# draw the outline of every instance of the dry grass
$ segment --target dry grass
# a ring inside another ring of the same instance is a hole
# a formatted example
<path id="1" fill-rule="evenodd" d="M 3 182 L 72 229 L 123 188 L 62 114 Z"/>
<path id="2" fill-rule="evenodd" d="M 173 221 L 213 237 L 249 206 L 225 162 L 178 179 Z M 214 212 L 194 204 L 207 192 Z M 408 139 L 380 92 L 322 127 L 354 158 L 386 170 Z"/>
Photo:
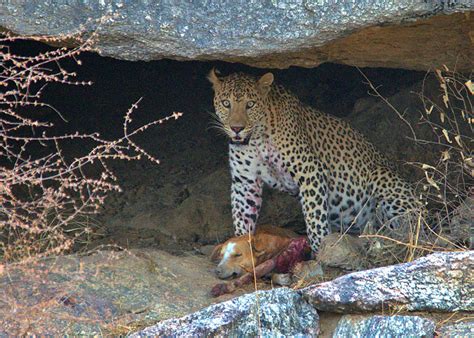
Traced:
<path id="1" fill-rule="evenodd" d="M 377 88 L 364 76 L 373 94 L 383 100 L 408 126 L 411 133 L 410 138 L 415 142 L 438 154 L 438 161 L 434 163 L 411 162 L 423 173 L 424 178 L 417 184 L 426 207 L 416 210 L 398 220 L 399 227 L 392 229 L 387 225 L 394 220 L 383 221 L 379 217 L 380 229 L 376 229 L 369 223 L 361 236 L 369 241 L 368 259 L 373 267 L 411 261 L 417 258 L 436 251 L 446 251 L 467 250 L 474 245 L 473 229 L 474 225 L 474 136 L 473 132 L 474 118 L 473 100 L 474 88 L 471 76 L 460 74 L 446 67 L 427 74 L 420 93 L 416 93 L 423 105 L 423 111 L 419 111 L 419 122 L 415 125 L 410 124 L 404 113 L 400 111 L 381 95 Z M 425 92 L 425 83 L 429 77 L 434 76 L 438 82 L 440 91 L 439 95 Z M 427 127 L 431 130 L 431 138 L 421 137 L 417 132 L 420 126 Z"/>

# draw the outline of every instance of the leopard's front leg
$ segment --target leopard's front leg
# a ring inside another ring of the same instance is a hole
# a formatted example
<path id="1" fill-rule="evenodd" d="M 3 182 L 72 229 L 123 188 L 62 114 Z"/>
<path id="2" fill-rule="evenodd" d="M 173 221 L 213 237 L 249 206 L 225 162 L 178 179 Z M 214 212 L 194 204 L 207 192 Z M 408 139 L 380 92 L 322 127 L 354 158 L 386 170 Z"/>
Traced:
<path id="1" fill-rule="evenodd" d="M 248 146 L 230 146 L 230 163 L 232 180 L 231 193 L 231 202 L 233 222 L 236 236 L 242 235 L 248 233 L 254 233 L 256 229 L 256 224 L 260 211 L 262 200 L 262 180 L 257 174 L 258 159 L 255 151 Z"/>
<path id="2" fill-rule="evenodd" d="M 317 161 L 307 163 L 302 163 L 299 169 L 292 174 L 299 187 L 299 196 L 305 220 L 308 238 L 313 252 L 317 252 L 323 238 L 330 233 L 330 228 L 328 222 L 328 185 L 326 173 L 322 165 Z"/>
<path id="3" fill-rule="evenodd" d="M 231 190 L 231 201 L 233 222 L 235 229 L 235 235 L 238 236 L 248 233 L 254 233 L 256 229 L 256 222 L 259 214 L 262 201 L 261 195 L 262 191 L 262 184 L 258 178 L 252 179 L 248 179 L 242 176 L 236 175 L 233 179 Z"/>

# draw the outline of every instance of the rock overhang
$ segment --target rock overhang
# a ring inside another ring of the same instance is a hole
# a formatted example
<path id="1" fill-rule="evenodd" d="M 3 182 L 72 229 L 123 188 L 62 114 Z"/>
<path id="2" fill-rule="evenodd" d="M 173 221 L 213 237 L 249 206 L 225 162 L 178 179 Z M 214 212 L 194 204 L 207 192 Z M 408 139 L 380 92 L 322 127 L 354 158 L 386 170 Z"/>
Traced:
<path id="1" fill-rule="evenodd" d="M 166 58 L 180 60 L 218 60 L 243 63 L 258 67 L 271 68 L 287 68 L 291 66 L 314 67 L 326 61 L 365 67 L 384 67 L 426 70 L 445 64 L 463 71 L 472 70 L 472 47 L 474 36 L 474 21 L 470 12 L 474 9 L 470 0 L 444 1 L 402 0 L 398 1 L 377 0 L 351 1 L 328 0 L 223 1 L 163 1 L 157 2 L 125 0 L 121 1 L 59 0 L 52 2 L 3 2 L 0 14 L 0 26 L 14 34 L 55 37 L 94 32 L 97 37 L 92 49 L 101 55 L 132 61 L 144 60 L 148 61 Z"/>

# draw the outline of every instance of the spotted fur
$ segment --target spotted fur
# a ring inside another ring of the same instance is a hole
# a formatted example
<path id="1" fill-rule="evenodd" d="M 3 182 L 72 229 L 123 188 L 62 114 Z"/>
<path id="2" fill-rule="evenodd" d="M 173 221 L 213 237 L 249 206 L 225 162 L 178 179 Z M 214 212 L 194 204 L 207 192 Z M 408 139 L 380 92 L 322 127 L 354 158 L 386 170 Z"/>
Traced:
<path id="1" fill-rule="evenodd" d="M 283 87 L 273 84 L 273 76 L 270 72 L 258 79 L 247 74 L 237 73 L 222 78 L 213 71 L 208 75 L 215 91 L 214 104 L 220 127 L 230 138 L 229 157 L 232 180 L 231 195 L 232 214 L 236 235 L 254 232 L 262 201 L 262 189 L 264 184 L 299 197 L 307 228 L 307 232 L 313 251 L 317 251 L 322 238 L 329 233 L 331 226 L 359 228 L 375 216 L 376 207 L 380 206 L 385 217 L 391 219 L 419 206 L 413 190 L 390 166 L 389 162 L 362 135 L 343 120 L 320 112 L 302 102 Z"/>

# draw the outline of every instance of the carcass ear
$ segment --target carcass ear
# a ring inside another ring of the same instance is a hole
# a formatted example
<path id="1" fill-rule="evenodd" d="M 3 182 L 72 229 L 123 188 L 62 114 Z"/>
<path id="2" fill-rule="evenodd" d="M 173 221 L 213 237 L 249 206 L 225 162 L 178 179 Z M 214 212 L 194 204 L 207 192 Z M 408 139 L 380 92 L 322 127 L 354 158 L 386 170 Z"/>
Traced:
<path id="1" fill-rule="evenodd" d="M 218 76 L 219 72 L 217 69 L 213 68 L 212 68 L 208 75 L 208 79 L 212 84 L 215 91 L 219 89 L 221 85 L 221 81 Z"/>
<path id="2" fill-rule="evenodd" d="M 221 252 L 224 243 L 217 245 L 214 249 L 210 257 L 211 261 L 216 263 L 220 261 L 222 258 L 223 257 Z"/>
<path id="3" fill-rule="evenodd" d="M 266 247 L 265 242 L 266 241 L 262 240 L 262 236 L 256 235 L 257 236 L 252 236 L 252 250 L 256 258 L 265 257 L 266 253 Z"/>
<path id="4" fill-rule="evenodd" d="M 272 84 L 274 80 L 274 77 L 272 73 L 265 73 L 258 81 L 258 87 L 262 95 L 266 96 L 270 90 Z"/>

